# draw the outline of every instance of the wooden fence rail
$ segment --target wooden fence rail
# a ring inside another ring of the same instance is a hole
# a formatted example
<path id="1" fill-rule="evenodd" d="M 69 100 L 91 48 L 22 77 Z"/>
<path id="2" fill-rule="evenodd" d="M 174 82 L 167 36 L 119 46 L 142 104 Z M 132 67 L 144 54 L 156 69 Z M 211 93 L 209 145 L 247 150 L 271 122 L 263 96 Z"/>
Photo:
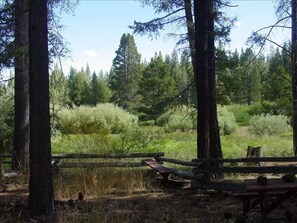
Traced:
<path id="1" fill-rule="evenodd" d="M 209 158 L 193 159 L 192 162 L 199 163 L 224 163 L 228 162 L 231 163 L 250 162 L 297 162 L 297 157 L 256 157 L 252 158 L 229 158 L 225 159 L 217 158 Z"/>
<path id="2" fill-rule="evenodd" d="M 139 153 L 117 154 L 52 154 L 52 165 L 55 169 L 66 168 L 90 168 L 111 167 L 140 167 L 146 165 L 142 162 L 142 158 L 152 158 L 157 159 L 165 155 L 162 151 L 157 153 Z M 4 154 L 5 155 L 0 155 L 2 159 L 6 159 L 1 163 L 6 164 L 10 164 L 11 162 L 12 155 Z M 102 159 L 111 159 L 111 161 L 103 162 Z M 123 159 L 119 162 L 115 162 L 114 159 Z M 87 162 L 88 159 L 92 159 L 91 161 Z M 126 160 L 131 160 L 129 162 Z"/>
<path id="3" fill-rule="evenodd" d="M 108 158 L 112 159 L 129 158 L 151 158 L 151 157 L 155 158 L 159 157 L 164 156 L 164 153 L 160 152 L 161 153 L 138 153 L 120 154 L 52 154 L 52 159 L 81 159 L 86 158 L 103 159 Z"/>

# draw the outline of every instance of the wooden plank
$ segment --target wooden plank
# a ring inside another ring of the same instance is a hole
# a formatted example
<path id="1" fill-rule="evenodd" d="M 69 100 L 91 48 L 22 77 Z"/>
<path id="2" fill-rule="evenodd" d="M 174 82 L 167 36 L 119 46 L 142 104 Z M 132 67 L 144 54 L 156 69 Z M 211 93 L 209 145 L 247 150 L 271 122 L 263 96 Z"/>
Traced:
<path id="1" fill-rule="evenodd" d="M 242 198 L 242 199 L 254 197 L 258 196 L 260 194 L 257 192 L 250 192 L 245 191 L 241 192 L 237 192 L 233 193 L 233 196 L 238 198 Z M 278 190 L 274 191 L 270 191 L 266 194 L 269 196 L 278 196 L 286 194 L 287 191 L 285 190 Z"/>
<path id="2" fill-rule="evenodd" d="M 139 153 L 121 154 L 52 154 L 52 158 L 64 159 L 65 158 L 71 159 L 90 158 L 139 158 L 156 157 L 164 156 L 164 153 L 160 152 L 161 153 Z"/>
<path id="3" fill-rule="evenodd" d="M 191 180 L 191 188 L 207 189 L 211 189 L 229 191 L 241 191 L 245 190 L 245 184 L 241 183 L 225 182 L 205 182 L 197 180 Z"/>
<path id="4" fill-rule="evenodd" d="M 246 167 L 242 166 L 242 167 L 216 167 L 204 169 L 197 168 L 193 168 L 192 172 L 193 171 L 195 173 L 289 173 L 287 172 L 297 173 L 297 166 L 274 166 L 250 167 Z"/>
<path id="5" fill-rule="evenodd" d="M 173 173 L 173 170 L 167 167 L 162 166 L 162 165 L 154 160 L 144 160 L 143 163 L 155 170 L 161 174 L 166 174 Z"/>
<path id="6" fill-rule="evenodd" d="M 188 161 L 184 161 L 176 159 L 171 159 L 163 157 L 157 157 L 156 160 L 158 161 L 167 162 L 171 163 L 176 164 L 187 166 L 193 166 L 193 167 L 197 166 L 197 163 L 195 162 Z"/>
<path id="7" fill-rule="evenodd" d="M 247 180 L 245 181 L 246 185 L 246 190 L 252 192 L 262 192 L 275 191 L 279 191 L 283 190 L 288 191 L 297 191 L 297 182 L 286 182 L 281 179 L 268 179 L 267 181 L 267 185 L 264 186 L 258 185 L 256 180 Z"/>
<path id="8" fill-rule="evenodd" d="M 63 162 L 65 163 L 59 163 L 58 167 L 61 168 L 93 168 L 110 167 L 141 167 L 145 165 L 141 162 L 126 163 L 122 162 L 111 162 L 93 163 L 80 163 L 72 162 L 74 163 L 69 163 Z"/>
<path id="9" fill-rule="evenodd" d="M 226 159 L 216 158 L 209 158 L 193 159 L 192 162 L 199 163 L 196 165 L 200 165 L 198 164 L 204 162 L 217 163 L 223 163 L 230 162 L 228 163 L 244 162 L 262 162 L 260 161 L 267 162 L 297 162 L 297 157 L 259 157 L 255 158 L 230 158 Z"/>

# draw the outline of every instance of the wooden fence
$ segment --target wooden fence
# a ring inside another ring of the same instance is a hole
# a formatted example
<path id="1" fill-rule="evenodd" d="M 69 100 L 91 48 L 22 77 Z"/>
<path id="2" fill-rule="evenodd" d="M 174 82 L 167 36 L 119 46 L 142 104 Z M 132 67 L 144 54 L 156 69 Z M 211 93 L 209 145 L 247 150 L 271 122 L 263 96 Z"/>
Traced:
<path id="1" fill-rule="evenodd" d="M 144 159 L 151 158 L 158 159 L 164 155 L 164 153 L 161 152 L 157 153 L 140 153 L 118 154 L 52 154 L 52 164 L 53 168 L 57 169 L 64 168 L 89 168 L 110 167 L 140 167 L 146 165 L 141 161 Z M 3 164 L 10 164 L 12 156 L 10 155 L 0 155 L 3 160 Z"/>
<path id="2" fill-rule="evenodd" d="M 64 168 L 91 168 L 114 167 L 140 167 L 145 166 L 144 160 L 149 159 L 154 159 L 161 164 L 166 163 L 163 165 L 174 164 L 184 166 L 191 167 L 192 171 L 185 172 L 174 169 L 171 168 L 174 175 L 187 179 L 191 179 L 196 185 L 195 187 L 204 188 L 209 188 L 226 190 L 238 190 L 242 189 L 242 184 L 239 184 L 231 182 L 214 181 L 210 182 L 205 182 L 201 176 L 208 174 L 227 174 L 231 173 L 248 174 L 252 173 L 257 174 L 277 174 L 288 173 L 288 172 L 296 174 L 297 172 L 297 157 L 268 157 L 246 158 L 224 159 L 215 159 L 211 158 L 207 159 L 194 159 L 189 161 L 174 159 L 164 157 L 164 153 L 160 152 L 161 153 L 141 153 L 119 154 L 52 154 L 52 166 L 57 169 Z M 10 163 L 11 155 L 1 155 L 4 164 Z M 264 165 L 258 166 L 259 162 Z M 214 164 L 220 164 L 218 165 L 212 165 Z"/>

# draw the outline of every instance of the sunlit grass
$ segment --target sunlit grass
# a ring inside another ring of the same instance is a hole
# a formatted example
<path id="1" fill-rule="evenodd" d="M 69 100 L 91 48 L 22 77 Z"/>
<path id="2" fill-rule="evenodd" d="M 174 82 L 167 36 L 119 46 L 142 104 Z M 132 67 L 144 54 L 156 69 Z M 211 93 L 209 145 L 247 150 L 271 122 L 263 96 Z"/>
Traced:
<path id="1" fill-rule="evenodd" d="M 261 136 L 261 137 L 253 135 L 247 131 L 247 127 L 240 127 L 233 135 L 221 136 L 221 142 L 224 158 L 240 158 L 246 156 L 246 150 L 248 146 L 256 147 L 261 146 L 263 151 L 263 156 L 292 156 L 293 154 L 292 137 L 290 132 L 287 133 L 281 136 Z M 195 132 L 177 132 L 171 133 L 164 134 L 156 140 L 149 143 L 143 147 L 136 150 L 132 150 L 129 152 L 165 152 L 165 157 L 186 160 L 190 160 L 197 157 L 197 141 Z M 100 154 L 113 153 L 118 153 L 119 151 L 113 149 L 113 144 L 117 139 L 117 135 L 111 135 L 107 137 L 100 137 L 100 135 L 62 135 L 53 139 L 52 148 L 53 146 L 53 153 L 96 153 Z"/>
<path id="2" fill-rule="evenodd" d="M 133 191 L 142 190 L 146 189 L 150 187 L 150 183 L 148 179 L 145 175 L 147 171 L 143 171 L 143 169 L 122 168 L 100 168 L 96 169 L 83 169 L 61 170 L 63 171 L 54 175 L 55 195 L 56 199 L 77 199 L 79 191 L 81 192 L 89 199 L 101 197 L 104 194 L 106 194 L 125 191 L 125 193 L 130 193 Z"/>

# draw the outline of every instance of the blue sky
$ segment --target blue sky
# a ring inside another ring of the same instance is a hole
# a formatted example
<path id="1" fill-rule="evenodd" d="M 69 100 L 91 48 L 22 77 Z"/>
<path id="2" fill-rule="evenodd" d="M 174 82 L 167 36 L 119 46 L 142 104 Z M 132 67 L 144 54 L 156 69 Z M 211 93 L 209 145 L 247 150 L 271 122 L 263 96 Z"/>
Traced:
<path id="1" fill-rule="evenodd" d="M 148 7 L 142 7 L 140 2 L 131 0 L 81 0 L 79 4 L 75 9 L 74 14 L 63 14 L 61 22 L 65 27 L 62 34 L 70 44 L 71 54 L 71 58 L 62 61 L 64 71 L 68 73 L 70 65 L 79 69 L 88 63 L 92 71 L 98 72 L 100 70 L 109 71 L 116 51 L 119 46 L 120 39 L 123 33 L 132 33 L 128 26 L 133 24 L 134 20 L 144 22 L 156 17 L 152 8 Z M 231 37 L 232 41 L 230 45 L 230 49 L 245 47 L 245 42 L 252 32 L 260 28 L 271 24 L 276 21 L 274 10 L 275 1 L 265 0 L 245 0 L 232 1 L 233 5 L 238 5 L 238 7 L 228 9 L 226 13 L 238 17 L 238 21 L 236 25 L 232 30 Z M 176 39 L 169 38 L 164 34 L 177 31 L 181 32 L 178 28 L 171 26 L 161 34 L 157 40 L 152 40 L 146 36 L 135 36 L 135 41 L 139 52 L 143 59 L 151 60 L 155 53 L 160 51 L 164 54 L 170 54 L 175 47 Z M 285 38 L 289 38 L 289 35 L 284 35 L 283 31 L 274 33 L 273 37 L 281 41 Z"/>

